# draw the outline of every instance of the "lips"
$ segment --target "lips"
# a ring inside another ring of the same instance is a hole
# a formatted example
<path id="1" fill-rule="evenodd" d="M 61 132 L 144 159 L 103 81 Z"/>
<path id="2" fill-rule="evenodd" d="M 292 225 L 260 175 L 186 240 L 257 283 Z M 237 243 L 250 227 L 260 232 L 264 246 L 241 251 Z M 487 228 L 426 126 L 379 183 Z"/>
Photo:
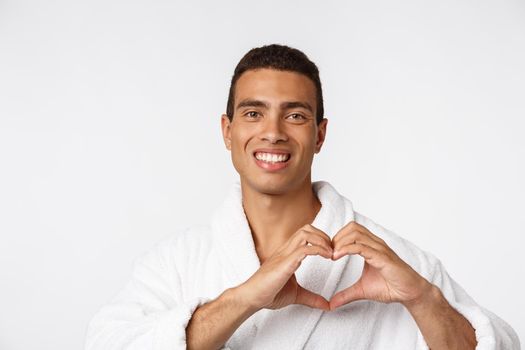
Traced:
<path id="1" fill-rule="evenodd" d="M 262 161 L 273 163 L 281 162 L 285 162 L 289 159 L 289 155 L 287 154 L 276 154 L 261 152 L 256 152 L 255 154 L 255 158 Z"/>
<path id="2" fill-rule="evenodd" d="M 276 171 L 284 168 L 288 166 L 289 161 L 291 157 L 291 153 L 289 151 L 281 149 L 269 149 L 256 149 L 253 153 L 254 158 L 257 165 L 262 168 L 269 171 Z"/>
<path id="3" fill-rule="evenodd" d="M 280 149 L 256 149 L 253 153 L 254 157 L 258 160 L 270 163 L 284 162 L 288 161 L 291 157 L 291 153 L 289 151 Z"/>

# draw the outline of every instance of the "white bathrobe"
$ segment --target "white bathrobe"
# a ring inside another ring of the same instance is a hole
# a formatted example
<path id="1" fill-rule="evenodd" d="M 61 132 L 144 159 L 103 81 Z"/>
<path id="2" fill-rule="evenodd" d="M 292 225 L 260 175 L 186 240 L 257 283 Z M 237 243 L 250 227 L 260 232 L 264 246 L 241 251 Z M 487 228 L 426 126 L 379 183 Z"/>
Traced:
<path id="1" fill-rule="evenodd" d="M 211 225 L 191 228 L 162 240 L 146 253 L 135 260 L 131 279 L 124 288 L 95 314 L 88 327 L 85 346 L 86 350 L 118 349 L 163 350 L 186 349 L 185 329 L 195 309 L 204 303 L 217 297 L 225 290 L 243 283 L 261 267 L 242 205 L 240 184 L 236 182 L 222 205 L 215 211 Z M 245 321 L 224 345 L 224 349 L 386 349 L 390 350 L 429 349 L 415 322 L 407 310 L 399 303 L 386 304 L 363 300 L 352 302 L 332 311 L 324 311 L 301 305 L 291 305 L 279 310 L 261 310 Z M 355 211 L 350 201 L 341 195 L 327 182 L 319 181 L 312 184 L 322 206 L 312 225 L 333 237 L 341 227 L 353 220 L 362 225 L 381 238 L 406 262 L 428 280 L 439 287 L 450 304 L 474 326 L 478 343 L 477 349 L 520 349 L 519 340 L 512 328 L 495 315 L 475 303 L 447 273 L 439 260 L 435 257 Z M 356 254 L 334 261 L 318 256 L 306 256 L 296 273 L 297 281 L 304 287 L 329 299 L 335 292 L 351 285 L 361 276 L 364 259 Z"/>

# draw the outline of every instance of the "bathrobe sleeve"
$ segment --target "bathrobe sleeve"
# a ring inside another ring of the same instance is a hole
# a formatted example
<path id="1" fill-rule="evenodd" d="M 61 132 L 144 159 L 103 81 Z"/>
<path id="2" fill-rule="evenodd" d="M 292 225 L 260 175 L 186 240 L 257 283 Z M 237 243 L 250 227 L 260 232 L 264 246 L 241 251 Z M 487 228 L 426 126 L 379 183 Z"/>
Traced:
<path id="1" fill-rule="evenodd" d="M 432 254 L 421 249 L 412 243 L 361 214 L 356 212 L 356 220 L 374 233 L 382 237 L 387 243 L 399 256 L 425 278 L 439 288 L 451 306 L 466 318 L 475 330 L 477 344 L 476 350 L 520 350 L 519 338 L 513 329 L 503 320 L 493 313 L 477 304 L 455 280 L 449 275 L 441 261 Z M 429 348 L 419 330 L 417 343 L 419 348 L 429 350 Z"/>
<path id="2" fill-rule="evenodd" d="M 193 313 L 197 307 L 209 301 L 207 297 L 197 297 L 186 300 L 183 296 L 179 275 L 175 265 L 169 257 L 169 247 L 157 245 L 155 249 L 134 260 L 131 279 L 117 295 L 97 312 L 88 325 L 85 347 L 86 350 L 150 350 L 167 350 L 186 349 L 186 336 L 185 329 Z"/>
<path id="3" fill-rule="evenodd" d="M 519 338 L 513 329 L 504 321 L 496 315 L 480 306 L 473 300 L 457 282 L 450 277 L 440 260 L 429 254 L 428 255 L 433 261 L 434 270 L 430 281 L 441 289 L 443 294 L 451 306 L 464 316 L 471 324 L 475 331 L 476 337 L 478 344 L 476 350 L 520 350 L 520 345 Z"/>

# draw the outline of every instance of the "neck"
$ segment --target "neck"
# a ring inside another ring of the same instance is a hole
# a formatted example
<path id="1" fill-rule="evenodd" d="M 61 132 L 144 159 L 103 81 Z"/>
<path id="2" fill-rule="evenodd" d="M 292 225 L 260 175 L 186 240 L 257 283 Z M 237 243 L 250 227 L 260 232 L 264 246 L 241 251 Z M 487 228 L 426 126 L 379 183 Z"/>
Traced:
<path id="1" fill-rule="evenodd" d="M 243 207 L 251 229 L 257 253 L 262 264 L 276 249 L 281 247 L 297 230 L 306 224 L 311 224 L 322 206 L 313 190 L 311 181 L 309 175 L 306 180 L 300 187 L 280 195 L 262 193 L 247 185 L 241 181 Z"/>

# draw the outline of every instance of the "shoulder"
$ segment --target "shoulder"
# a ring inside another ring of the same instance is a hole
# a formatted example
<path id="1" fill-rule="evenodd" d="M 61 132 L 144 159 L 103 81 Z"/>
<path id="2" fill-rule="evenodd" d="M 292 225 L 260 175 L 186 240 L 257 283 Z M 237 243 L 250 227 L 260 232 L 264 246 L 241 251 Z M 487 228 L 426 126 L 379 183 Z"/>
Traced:
<path id="1" fill-rule="evenodd" d="M 422 249 L 400 235 L 380 225 L 364 215 L 357 212 L 354 212 L 356 222 L 361 225 L 367 228 L 370 232 L 384 240 L 387 245 L 402 259 L 424 277 L 428 278 L 432 278 L 436 270 L 441 264 L 440 260 L 432 254 Z"/>

